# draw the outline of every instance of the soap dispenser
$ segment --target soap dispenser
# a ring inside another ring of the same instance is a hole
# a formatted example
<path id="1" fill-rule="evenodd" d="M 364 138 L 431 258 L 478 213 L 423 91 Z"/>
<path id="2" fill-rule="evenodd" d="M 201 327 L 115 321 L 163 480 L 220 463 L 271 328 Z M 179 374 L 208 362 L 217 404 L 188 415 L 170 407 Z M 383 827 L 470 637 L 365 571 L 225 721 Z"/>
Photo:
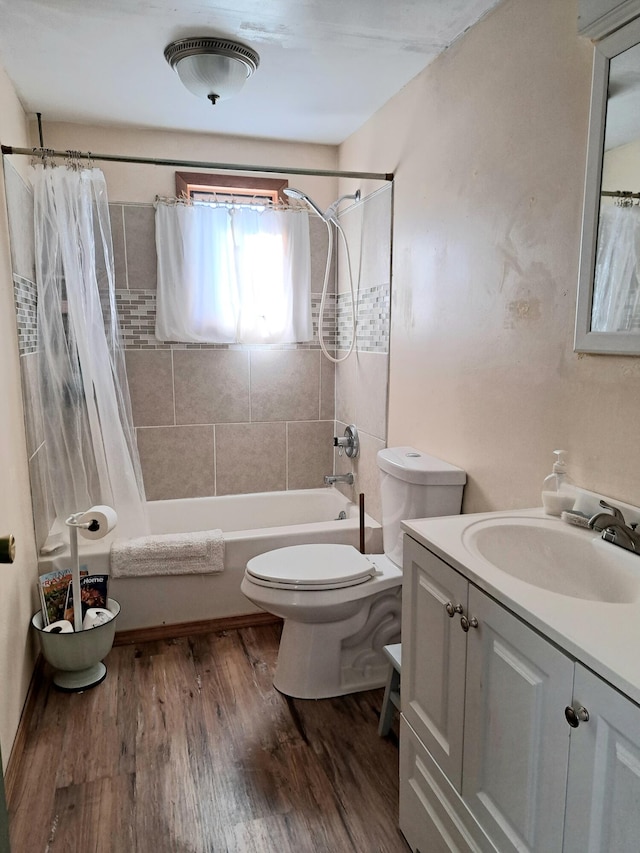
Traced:
<path id="1" fill-rule="evenodd" d="M 567 467 L 564 458 L 566 451 L 562 450 L 555 450 L 556 460 L 553 465 L 552 473 L 545 478 L 542 489 L 542 501 L 545 512 L 550 515 L 560 516 L 562 512 L 571 510 L 575 502 L 575 495 L 571 488 L 571 482 L 567 474 Z"/>

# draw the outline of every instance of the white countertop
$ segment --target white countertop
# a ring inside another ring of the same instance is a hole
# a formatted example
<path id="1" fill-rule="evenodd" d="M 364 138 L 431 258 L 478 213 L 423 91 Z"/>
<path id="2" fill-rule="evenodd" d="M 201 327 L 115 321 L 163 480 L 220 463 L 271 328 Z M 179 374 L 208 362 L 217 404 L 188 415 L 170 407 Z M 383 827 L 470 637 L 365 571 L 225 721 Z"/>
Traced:
<path id="1" fill-rule="evenodd" d="M 463 543 L 463 532 L 476 522 L 502 518 L 519 518 L 544 519 L 550 523 L 568 527 L 562 520 L 547 516 L 541 508 L 421 519 L 403 522 L 402 526 L 406 533 L 439 557 L 570 655 L 640 704 L 640 583 L 638 597 L 631 603 L 603 603 L 551 592 L 520 580 L 499 569 L 483 558 L 472 553 Z M 640 581 L 640 555 L 631 554 L 610 543 L 602 542 L 595 547 L 612 548 L 637 572 Z M 571 526 L 571 530 L 588 539 L 600 539 L 601 533 Z"/>

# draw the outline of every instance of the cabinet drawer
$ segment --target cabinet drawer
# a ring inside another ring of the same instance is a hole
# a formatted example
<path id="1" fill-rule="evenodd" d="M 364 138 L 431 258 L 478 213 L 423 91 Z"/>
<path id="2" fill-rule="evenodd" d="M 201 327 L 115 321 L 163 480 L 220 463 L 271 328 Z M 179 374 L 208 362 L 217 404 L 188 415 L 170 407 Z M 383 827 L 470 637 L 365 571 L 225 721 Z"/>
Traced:
<path id="1" fill-rule="evenodd" d="M 422 853 L 498 853 L 491 843 L 404 717 L 400 717 L 400 804 L 399 825 L 412 850 Z"/>

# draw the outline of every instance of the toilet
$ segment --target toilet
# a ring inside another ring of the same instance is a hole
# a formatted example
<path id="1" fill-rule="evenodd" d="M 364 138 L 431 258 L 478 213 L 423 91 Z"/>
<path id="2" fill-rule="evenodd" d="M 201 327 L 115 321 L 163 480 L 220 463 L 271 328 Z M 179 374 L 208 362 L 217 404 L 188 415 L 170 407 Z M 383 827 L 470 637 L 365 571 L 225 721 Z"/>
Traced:
<path id="1" fill-rule="evenodd" d="M 377 456 L 380 479 L 384 554 L 361 554 L 354 546 L 333 544 L 305 544 L 269 551 L 249 560 L 241 585 L 242 593 L 256 605 L 284 620 L 276 670 L 273 683 L 281 693 L 295 698 L 316 699 L 333 697 L 384 686 L 388 672 L 388 662 L 382 651 L 383 646 L 400 641 L 402 570 L 402 520 L 460 513 L 466 475 L 463 470 L 410 447 L 397 447 L 380 450 Z"/>

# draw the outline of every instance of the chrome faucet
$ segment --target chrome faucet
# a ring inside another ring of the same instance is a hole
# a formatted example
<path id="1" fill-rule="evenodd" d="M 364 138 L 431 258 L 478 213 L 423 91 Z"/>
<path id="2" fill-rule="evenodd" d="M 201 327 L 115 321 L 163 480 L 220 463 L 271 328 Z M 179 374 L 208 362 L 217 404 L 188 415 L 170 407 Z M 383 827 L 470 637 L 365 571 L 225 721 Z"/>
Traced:
<path id="1" fill-rule="evenodd" d="M 340 475 L 324 475 L 324 485 L 332 485 L 336 483 L 345 483 L 349 485 L 354 485 L 354 476 L 351 472 L 346 474 Z"/>
<path id="2" fill-rule="evenodd" d="M 609 511 L 596 514 L 590 518 L 588 524 L 590 528 L 598 531 L 602 530 L 602 538 L 607 541 L 631 551 L 640 554 L 640 532 L 636 532 L 636 524 L 627 525 L 622 512 L 616 507 L 612 506 L 602 499 L 599 505 Z"/>

